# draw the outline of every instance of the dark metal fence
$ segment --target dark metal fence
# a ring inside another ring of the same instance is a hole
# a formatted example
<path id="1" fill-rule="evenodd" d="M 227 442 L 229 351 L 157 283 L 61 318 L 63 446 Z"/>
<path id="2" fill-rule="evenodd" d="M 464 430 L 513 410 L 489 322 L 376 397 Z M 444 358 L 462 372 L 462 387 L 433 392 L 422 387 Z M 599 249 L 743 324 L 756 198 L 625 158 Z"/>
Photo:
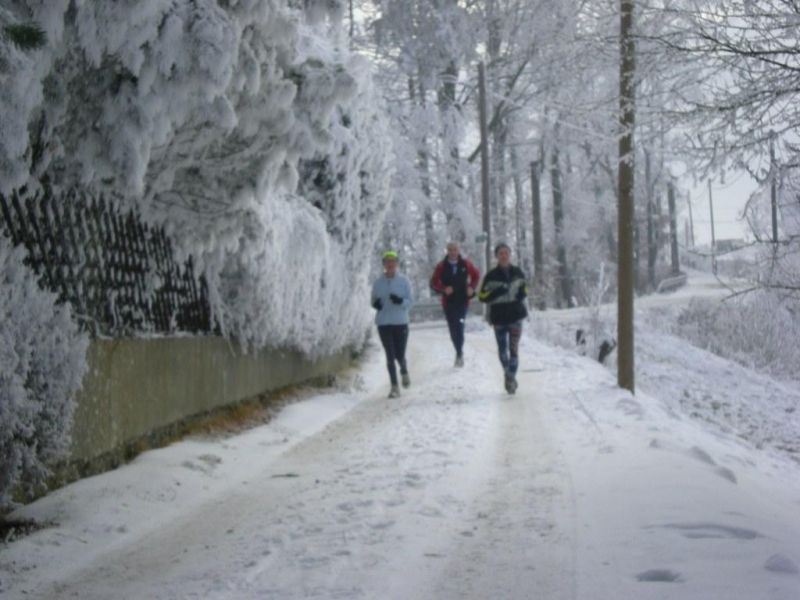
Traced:
<path id="1" fill-rule="evenodd" d="M 46 189 L 35 194 L 13 193 L 8 199 L 0 194 L 1 228 L 15 245 L 23 244 L 27 250 L 27 262 L 39 276 L 41 284 L 59 295 L 60 300 L 71 303 L 83 327 L 94 334 L 116 336 L 148 332 L 209 332 L 212 328 L 205 279 L 195 277 L 191 258 L 182 266 L 173 259 L 172 246 L 163 229 L 148 227 L 134 211 L 124 213 L 103 198 L 74 191 L 55 194 Z"/>

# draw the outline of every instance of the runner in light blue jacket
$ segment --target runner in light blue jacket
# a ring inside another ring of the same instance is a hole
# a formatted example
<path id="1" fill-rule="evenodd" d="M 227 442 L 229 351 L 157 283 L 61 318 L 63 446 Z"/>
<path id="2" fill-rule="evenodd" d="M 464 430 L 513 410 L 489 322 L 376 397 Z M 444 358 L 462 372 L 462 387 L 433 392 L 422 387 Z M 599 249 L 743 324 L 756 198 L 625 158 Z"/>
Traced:
<path id="1" fill-rule="evenodd" d="M 390 399 L 400 395 L 395 362 L 399 364 L 403 387 L 409 387 L 410 381 L 405 354 L 408 336 L 409 310 L 413 303 L 413 299 L 410 284 L 406 276 L 397 271 L 397 252 L 389 250 L 383 254 L 384 274 L 373 283 L 371 297 L 371 305 L 377 311 L 375 320 L 386 355 L 391 384 Z"/>

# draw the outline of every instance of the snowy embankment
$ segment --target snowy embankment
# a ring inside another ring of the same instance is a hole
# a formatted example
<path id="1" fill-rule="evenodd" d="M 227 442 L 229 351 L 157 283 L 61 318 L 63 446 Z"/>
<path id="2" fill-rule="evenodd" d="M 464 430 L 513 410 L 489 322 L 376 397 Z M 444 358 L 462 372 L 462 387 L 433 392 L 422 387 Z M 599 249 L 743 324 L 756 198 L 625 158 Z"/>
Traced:
<path id="1" fill-rule="evenodd" d="M 520 391 L 512 398 L 503 393 L 490 330 L 474 321 L 468 335 L 465 370 L 455 370 L 445 329 L 427 326 L 413 328 L 410 343 L 411 388 L 397 401 L 387 401 L 383 359 L 374 347 L 352 388 L 310 395 L 287 408 L 269 424 L 226 439 L 193 439 L 142 455 L 127 467 L 71 485 L 17 512 L 16 516 L 54 522 L 52 526 L 10 544 L 0 551 L 0 591 L 7 598 L 306 598 L 566 598 L 795 599 L 800 596 L 800 467 L 785 452 L 755 444 L 695 418 L 670 396 L 679 385 L 692 385 L 679 366 L 664 371 L 657 397 L 641 391 L 635 398 L 616 387 L 612 375 L 595 361 L 539 342 L 529 335 L 523 339 Z M 773 407 L 756 403 L 752 419 L 769 418 Z M 701 365 L 715 365 L 715 358 L 687 353 L 681 355 Z M 743 371 L 729 366 L 730 379 L 739 379 Z M 647 353 L 638 366 L 647 371 Z"/>

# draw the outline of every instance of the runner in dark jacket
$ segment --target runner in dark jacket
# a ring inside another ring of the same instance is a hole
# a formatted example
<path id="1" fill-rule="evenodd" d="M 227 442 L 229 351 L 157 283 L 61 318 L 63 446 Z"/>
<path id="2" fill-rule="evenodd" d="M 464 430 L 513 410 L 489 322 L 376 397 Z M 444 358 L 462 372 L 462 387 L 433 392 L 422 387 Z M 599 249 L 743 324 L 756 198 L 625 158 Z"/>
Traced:
<path id="1" fill-rule="evenodd" d="M 528 315 L 526 306 L 527 290 L 525 276 L 521 269 L 510 262 L 511 251 L 508 245 L 501 243 L 494 248 L 498 264 L 485 275 L 479 294 L 479 301 L 489 304 L 489 321 L 494 329 L 498 347 L 499 357 L 505 373 L 505 387 L 508 392 L 513 394 L 517 387 L 516 375 L 518 368 L 518 348 L 522 330 L 522 320 Z"/>
<path id="2" fill-rule="evenodd" d="M 452 342 L 456 351 L 455 367 L 463 367 L 463 353 L 465 321 L 470 299 L 474 296 L 480 279 L 480 272 L 471 261 L 461 256 L 458 242 L 450 242 L 447 246 L 447 254 L 444 259 L 437 264 L 431 277 L 430 284 L 431 288 L 441 295 L 441 301 L 447 322 Z"/>

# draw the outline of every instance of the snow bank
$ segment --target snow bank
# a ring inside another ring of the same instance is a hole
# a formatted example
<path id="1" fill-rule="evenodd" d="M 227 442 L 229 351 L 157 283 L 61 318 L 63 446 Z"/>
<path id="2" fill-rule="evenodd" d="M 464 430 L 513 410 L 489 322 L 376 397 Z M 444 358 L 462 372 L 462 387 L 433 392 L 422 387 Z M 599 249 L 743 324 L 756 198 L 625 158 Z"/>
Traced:
<path id="1" fill-rule="evenodd" d="M 784 298 L 771 290 L 759 290 L 750 294 L 721 303 L 706 299 L 695 299 L 675 316 L 668 319 L 651 317 L 661 328 L 717 355 L 728 358 L 748 367 L 788 380 L 797 380 L 797 366 L 800 362 L 800 347 L 796 344 L 800 333 L 800 320 L 797 315 L 798 303 L 790 298 Z"/>
<path id="2" fill-rule="evenodd" d="M 68 447 L 73 407 L 72 399 L 86 370 L 85 356 L 88 346 L 87 336 L 79 332 L 72 318 L 69 306 L 56 304 L 56 296 L 39 288 L 36 276 L 23 262 L 24 254 L 20 249 L 12 249 L 8 243 L 0 238 L 0 379 L 0 507 L 8 503 L 12 486 L 20 482 L 26 491 L 43 482 L 50 464 L 65 453 Z"/>

